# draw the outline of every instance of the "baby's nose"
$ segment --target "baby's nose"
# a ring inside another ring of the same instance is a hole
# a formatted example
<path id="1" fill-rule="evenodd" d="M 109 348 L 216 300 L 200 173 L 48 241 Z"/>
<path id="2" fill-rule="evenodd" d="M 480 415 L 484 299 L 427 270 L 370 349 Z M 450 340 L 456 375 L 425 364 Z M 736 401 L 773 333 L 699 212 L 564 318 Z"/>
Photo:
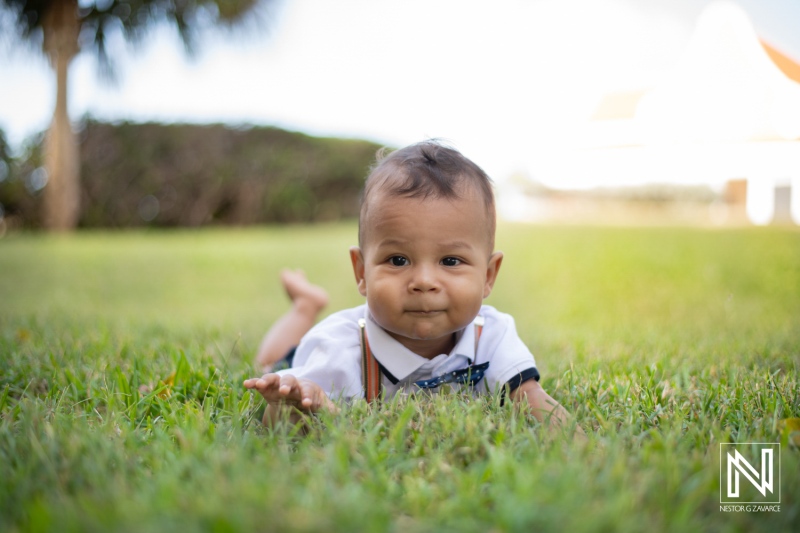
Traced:
<path id="1" fill-rule="evenodd" d="M 428 266 L 420 265 L 414 271 L 410 286 L 411 289 L 416 292 L 426 292 L 439 289 L 439 283 L 434 269 Z"/>

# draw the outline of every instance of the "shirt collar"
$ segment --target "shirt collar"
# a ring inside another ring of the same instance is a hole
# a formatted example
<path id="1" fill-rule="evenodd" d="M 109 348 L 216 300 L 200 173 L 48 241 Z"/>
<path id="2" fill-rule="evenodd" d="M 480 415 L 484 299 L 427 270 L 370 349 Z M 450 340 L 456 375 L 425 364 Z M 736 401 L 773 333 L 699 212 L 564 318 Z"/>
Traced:
<path id="1" fill-rule="evenodd" d="M 429 361 L 408 349 L 392 337 L 381 327 L 375 322 L 368 308 L 365 312 L 366 318 L 366 332 L 371 351 L 382 367 L 398 380 L 403 380 Z M 466 357 L 471 363 L 475 361 L 475 328 L 471 325 L 456 333 L 457 337 L 456 345 L 449 355 L 458 355 Z"/>

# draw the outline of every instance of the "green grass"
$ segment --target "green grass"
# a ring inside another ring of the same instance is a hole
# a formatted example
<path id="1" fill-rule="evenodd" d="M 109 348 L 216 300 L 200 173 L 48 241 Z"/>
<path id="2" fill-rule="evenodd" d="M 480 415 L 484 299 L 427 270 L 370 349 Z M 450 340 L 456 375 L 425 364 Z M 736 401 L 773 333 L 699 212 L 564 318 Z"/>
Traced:
<path id="1" fill-rule="evenodd" d="M 337 416 L 321 416 L 306 438 L 287 425 L 269 431 L 259 424 L 260 402 L 241 387 L 259 339 L 270 322 L 288 308 L 276 278 L 282 266 L 299 266 L 332 293 L 331 311 L 362 302 L 352 281 L 347 249 L 355 240 L 354 224 L 330 226 L 164 232 L 83 233 L 73 236 L 11 235 L 0 241 L 0 531 L 656 531 L 791 531 L 800 524 L 800 456 L 781 420 L 800 417 L 800 231 L 788 228 L 730 229 L 553 227 L 500 225 L 497 246 L 507 254 L 490 303 L 515 316 L 519 332 L 535 353 L 545 389 L 566 406 L 589 436 L 584 444 L 553 433 L 493 398 L 477 401 L 459 396 L 394 401 L 374 410 L 357 401 Z M 781 513 L 722 513 L 719 508 L 719 443 L 783 441 Z"/>

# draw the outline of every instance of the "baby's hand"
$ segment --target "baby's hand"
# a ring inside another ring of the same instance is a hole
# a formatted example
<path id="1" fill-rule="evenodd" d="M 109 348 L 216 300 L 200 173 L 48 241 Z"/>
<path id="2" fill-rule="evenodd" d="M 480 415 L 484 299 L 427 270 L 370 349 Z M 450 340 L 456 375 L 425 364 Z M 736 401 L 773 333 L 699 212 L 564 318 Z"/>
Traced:
<path id="1" fill-rule="evenodd" d="M 270 373 L 258 378 L 249 379 L 244 381 L 244 386 L 248 389 L 254 389 L 260 393 L 269 405 L 288 405 L 309 413 L 315 412 L 323 408 L 334 413 L 336 408 L 320 386 L 313 382 L 305 379 L 298 379 L 291 375 L 281 375 Z"/>

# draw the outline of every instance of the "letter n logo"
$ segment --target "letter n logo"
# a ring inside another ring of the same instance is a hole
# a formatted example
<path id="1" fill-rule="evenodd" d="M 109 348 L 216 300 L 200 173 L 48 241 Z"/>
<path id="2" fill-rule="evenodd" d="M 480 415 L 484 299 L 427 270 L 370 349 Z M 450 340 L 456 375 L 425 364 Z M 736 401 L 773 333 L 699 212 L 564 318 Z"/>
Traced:
<path id="1" fill-rule="evenodd" d="M 720 443 L 720 503 L 780 503 L 780 445 L 776 443 Z M 777 479 L 775 470 L 776 464 L 778 468 Z"/>

